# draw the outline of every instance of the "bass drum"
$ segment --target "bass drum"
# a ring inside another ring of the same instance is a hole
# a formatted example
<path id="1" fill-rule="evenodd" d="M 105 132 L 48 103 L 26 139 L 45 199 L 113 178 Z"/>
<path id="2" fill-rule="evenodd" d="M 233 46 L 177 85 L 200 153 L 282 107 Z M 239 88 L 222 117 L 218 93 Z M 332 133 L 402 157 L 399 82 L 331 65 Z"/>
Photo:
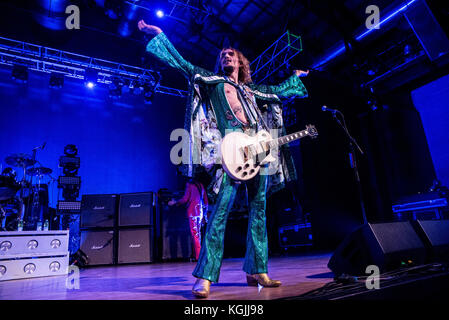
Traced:
<path id="1" fill-rule="evenodd" d="M 4 201 L 12 198 L 16 195 L 20 188 L 20 184 L 16 180 L 16 173 L 13 168 L 8 167 L 6 168 L 5 168 L 0 176 L 0 201 Z"/>

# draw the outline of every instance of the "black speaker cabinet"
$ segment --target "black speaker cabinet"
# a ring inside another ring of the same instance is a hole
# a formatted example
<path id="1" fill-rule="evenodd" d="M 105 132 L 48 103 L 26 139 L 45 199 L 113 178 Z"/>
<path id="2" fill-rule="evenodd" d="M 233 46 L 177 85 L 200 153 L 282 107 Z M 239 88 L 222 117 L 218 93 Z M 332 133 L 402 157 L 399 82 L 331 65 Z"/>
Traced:
<path id="1" fill-rule="evenodd" d="M 97 265 L 107 265 L 114 264 L 114 230 L 82 230 L 81 233 L 80 248 L 88 257 L 88 266 Z"/>
<path id="2" fill-rule="evenodd" d="M 113 228 L 116 215 L 117 205 L 117 195 L 112 194 L 112 195 L 82 195 L 81 211 L 80 224 L 80 228 L 94 228 L 98 227 L 107 228 Z"/>
<path id="3" fill-rule="evenodd" d="M 119 226 L 146 226 L 153 225 L 153 195 L 152 191 L 147 193 L 121 194 L 119 202 Z"/>
<path id="4" fill-rule="evenodd" d="M 153 257 L 154 237 L 153 228 L 151 227 L 149 228 L 129 229 L 125 229 L 119 230 L 118 253 L 118 264 L 131 263 L 138 263 L 153 262 Z"/>
<path id="5" fill-rule="evenodd" d="M 410 222 L 395 222 L 391 223 L 366 224 L 360 227 L 348 236 L 338 247 L 329 261 L 328 266 L 333 272 L 336 277 L 342 274 L 355 275 L 365 275 L 367 265 L 374 265 L 378 266 L 381 272 L 393 270 L 401 266 L 402 262 L 408 263 L 421 264 L 425 262 L 426 254 L 425 246 L 415 231 Z"/>
<path id="6" fill-rule="evenodd" d="M 427 248 L 427 258 L 428 262 L 449 262 L 449 220 L 418 220 L 414 222 L 416 231 L 421 238 L 423 242 Z"/>

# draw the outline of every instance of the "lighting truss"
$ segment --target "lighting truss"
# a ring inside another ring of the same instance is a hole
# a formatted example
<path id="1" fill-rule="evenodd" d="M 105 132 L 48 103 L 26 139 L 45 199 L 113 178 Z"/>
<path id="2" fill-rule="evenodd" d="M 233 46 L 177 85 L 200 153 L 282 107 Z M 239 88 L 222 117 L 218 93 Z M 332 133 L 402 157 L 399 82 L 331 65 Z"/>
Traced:
<path id="1" fill-rule="evenodd" d="M 287 31 L 279 38 L 250 64 L 252 71 L 252 78 L 255 83 L 261 83 L 271 75 L 289 62 L 289 61 L 303 50 L 301 37 L 293 34 Z"/>
<path id="2" fill-rule="evenodd" d="M 160 85 L 161 74 L 158 72 L 151 70 L 91 57 L 69 52 L 24 42 L 6 38 L 0 36 L 0 64 L 12 66 L 16 64 L 26 65 L 31 70 L 49 73 L 58 73 L 68 77 L 79 79 L 83 80 L 87 69 L 98 71 L 98 75 L 97 82 L 109 85 L 114 77 L 118 77 L 128 80 L 130 84 L 146 82 L 151 83 L 156 86 L 156 92 L 183 97 L 187 96 L 187 92 L 182 90 L 165 87 Z"/>

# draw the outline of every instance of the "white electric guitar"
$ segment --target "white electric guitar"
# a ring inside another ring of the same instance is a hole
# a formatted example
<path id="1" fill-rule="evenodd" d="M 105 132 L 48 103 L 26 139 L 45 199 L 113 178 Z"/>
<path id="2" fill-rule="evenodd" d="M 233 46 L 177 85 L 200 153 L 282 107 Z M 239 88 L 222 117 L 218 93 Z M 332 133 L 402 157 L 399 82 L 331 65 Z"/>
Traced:
<path id="1" fill-rule="evenodd" d="M 234 179 L 244 181 L 252 179 L 259 171 L 261 166 L 276 160 L 271 154 L 271 150 L 275 147 L 309 136 L 315 139 L 318 135 L 316 128 L 312 125 L 307 125 L 305 130 L 297 132 L 275 139 L 273 139 L 269 132 L 264 130 L 260 131 L 255 135 L 251 136 L 241 132 L 231 132 L 224 137 L 221 143 L 222 165 L 227 174 Z"/>

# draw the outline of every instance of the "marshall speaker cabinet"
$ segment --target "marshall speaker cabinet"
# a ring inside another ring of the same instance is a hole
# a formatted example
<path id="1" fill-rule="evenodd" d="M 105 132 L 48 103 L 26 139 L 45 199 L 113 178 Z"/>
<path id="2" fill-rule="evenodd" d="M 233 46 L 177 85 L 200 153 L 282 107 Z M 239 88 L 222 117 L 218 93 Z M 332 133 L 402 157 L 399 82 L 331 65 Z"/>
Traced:
<path id="1" fill-rule="evenodd" d="M 117 260 L 119 264 L 132 263 L 144 263 L 153 262 L 153 252 L 155 241 L 153 221 L 154 206 L 153 202 L 154 200 L 152 192 L 143 192 L 139 193 L 133 193 L 121 194 L 119 198 L 118 223 L 118 251 Z"/>
<path id="2" fill-rule="evenodd" d="M 112 228 L 114 227 L 117 208 L 117 195 L 113 194 L 109 195 L 83 195 L 82 198 L 81 211 L 80 224 L 80 228 Z"/>
<path id="3" fill-rule="evenodd" d="M 115 263 L 114 249 L 115 245 L 115 234 L 114 230 L 82 230 L 81 233 L 80 249 L 87 255 L 88 259 L 87 266 L 98 265 L 109 265 Z"/>
<path id="4" fill-rule="evenodd" d="M 118 235 L 119 239 L 118 244 L 118 264 L 129 263 L 138 263 L 153 262 L 153 252 L 154 240 L 153 228 L 152 227 L 148 228 L 143 228 L 121 229 Z"/>
<path id="5" fill-rule="evenodd" d="M 119 217 L 118 221 L 119 227 L 128 226 L 148 226 L 153 225 L 153 192 L 146 192 L 148 193 L 143 193 L 121 194 L 119 200 Z"/>

